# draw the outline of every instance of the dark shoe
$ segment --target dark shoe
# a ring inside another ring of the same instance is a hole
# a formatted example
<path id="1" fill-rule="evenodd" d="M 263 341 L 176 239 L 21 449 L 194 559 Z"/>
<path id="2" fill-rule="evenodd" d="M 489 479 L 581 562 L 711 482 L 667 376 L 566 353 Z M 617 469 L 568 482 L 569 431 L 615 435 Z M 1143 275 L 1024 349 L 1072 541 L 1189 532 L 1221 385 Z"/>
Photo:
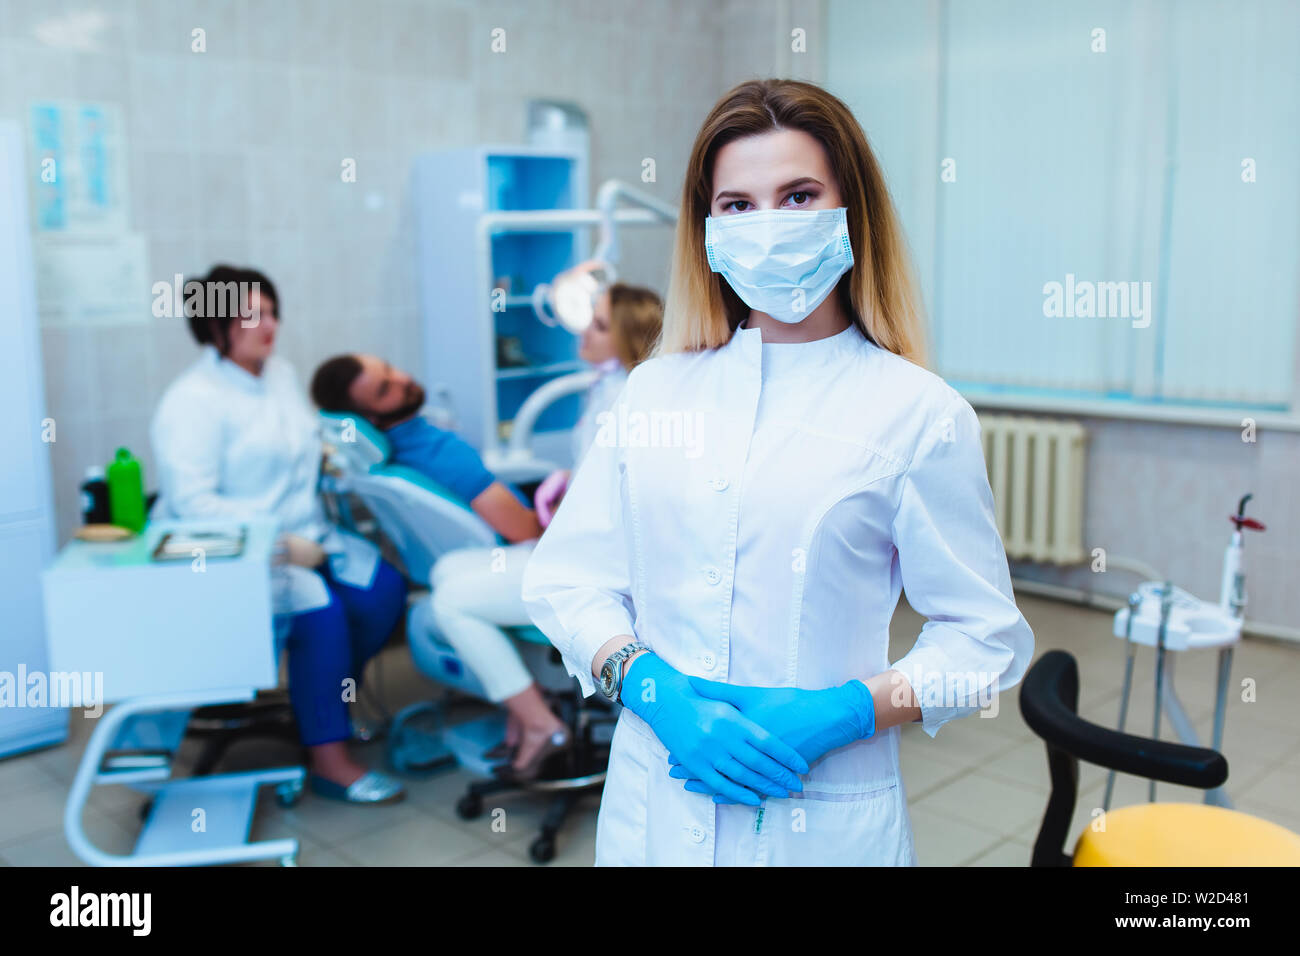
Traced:
<path id="1" fill-rule="evenodd" d="M 481 755 L 483 759 L 493 761 L 511 758 L 516 750 L 515 745 L 509 745 L 502 741 L 502 742 L 486 751 Z"/>
<path id="2" fill-rule="evenodd" d="M 551 756 L 568 748 L 571 742 L 567 728 L 554 732 L 550 739 L 533 757 L 525 767 L 517 768 L 508 763 L 496 768 L 493 774 L 500 780 L 507 783 L 522 784 L 536 779 L 543 765 Z"/>

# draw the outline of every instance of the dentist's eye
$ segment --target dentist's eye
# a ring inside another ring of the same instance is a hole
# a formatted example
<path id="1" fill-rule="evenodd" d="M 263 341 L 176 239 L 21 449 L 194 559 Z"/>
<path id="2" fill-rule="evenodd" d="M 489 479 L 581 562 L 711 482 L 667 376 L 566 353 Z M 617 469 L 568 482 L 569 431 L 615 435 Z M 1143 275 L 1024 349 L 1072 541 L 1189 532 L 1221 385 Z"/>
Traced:
<path id="1" fill-rule="evenodd" d="M 746 206 L 750 205 L 749 201 L 741 200 L 734 200 L 724 205 L 724 210 L 728 210 L 736 212 L 742 212 L 747 210 L 735 208 L 738 204 L 743 204 Z"/>
<path id="2" fill-rule="evenodd" d="M 798 191 L 791 194 L 788 198 L 797 200 L 796 201 L 795 205 L 801 206 L 810 203 L 815 197 L 810 191 Z M 801 202 L 798 197 L 803 197 Z"/>

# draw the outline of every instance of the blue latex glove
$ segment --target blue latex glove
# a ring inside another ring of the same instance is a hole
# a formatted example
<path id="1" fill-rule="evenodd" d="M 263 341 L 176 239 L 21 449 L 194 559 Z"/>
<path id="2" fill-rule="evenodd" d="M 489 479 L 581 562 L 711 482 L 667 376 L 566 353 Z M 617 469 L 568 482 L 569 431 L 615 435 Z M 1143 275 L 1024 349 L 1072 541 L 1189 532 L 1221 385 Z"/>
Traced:
<path id="1" fill-rule="evenodd" d="M 875 728 L 874 703 L 869 690 L 861 681 L 852 680 L 838 687 L 816 690 L 782 687 L 757 687 L 733 685 L 692 677 L 687 679 L 693 690 L 705 697 L 727 702 L 795 748 L 810 765 L 830 751 L 873 735 Z M 686 781 L 685 789 L 694 792 L 713 794 L 715 804 L 736 802 L 692 773 L 670 748 L 670 776 Z"/>
<path id="2" fill-rule="evenodd" d="M 689 679 L 651 652 L 635 657 L 627 672 L 621 696 L 623 704 L 644 720 L 692 778 L 732 801 L 757 806 L 762 802 L 758 794 L 783 798 L 803 787 L 797 775 L 808 772 L 808 764 L 798 752 L 730 703 L 702 695 L 692 688 Z"/>

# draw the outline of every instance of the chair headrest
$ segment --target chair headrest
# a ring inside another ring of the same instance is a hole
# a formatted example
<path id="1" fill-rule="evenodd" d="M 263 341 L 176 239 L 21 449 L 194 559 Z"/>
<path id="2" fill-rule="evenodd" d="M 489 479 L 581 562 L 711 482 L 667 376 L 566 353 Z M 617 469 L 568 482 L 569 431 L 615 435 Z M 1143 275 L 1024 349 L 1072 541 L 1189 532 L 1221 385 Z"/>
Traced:
<path id="1" fill-rule="evenodd" d="M 371 423 L 359 415 L 347 413 L 321 412 L 322 440 L 333 446 L 344 467 L 351 471 L 366 473 L 387 462 L 392 454 L 391 444 L 386 436 Z"/>

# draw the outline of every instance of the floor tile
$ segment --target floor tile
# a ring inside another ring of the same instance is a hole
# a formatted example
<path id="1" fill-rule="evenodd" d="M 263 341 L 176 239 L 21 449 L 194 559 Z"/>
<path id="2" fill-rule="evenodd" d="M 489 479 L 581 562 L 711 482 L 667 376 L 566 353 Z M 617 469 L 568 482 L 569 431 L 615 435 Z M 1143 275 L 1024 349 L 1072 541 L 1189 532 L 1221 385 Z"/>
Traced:
<path id="1" fill-rule="evenodd" d="M 473 852 L 481 852 L 492 848 L 465 828 L 452 825 L 430 814 L 421 813 L 413 817 L 349 838 L 336 848 L 361 865 L 374 866 L 437 866 L 464 857 Z"/>
<path id="2" fill-rule="evenodd" d="M 965 865 L 976 867 L 1024 867 L 1028 866 L 1032 857 L 1032 846 L 1015 841 L 1005 841 L 970 861 Z"/>
<path id="3" fill-rule="evenodd" d="M 913 826 L 915 844 L 919 866 L 956 866 L 969 862 L 1003 842 L 1006 838 L 983 827 L 970 824 L 943 814 L 914 806 L 909 810 Z"/>

